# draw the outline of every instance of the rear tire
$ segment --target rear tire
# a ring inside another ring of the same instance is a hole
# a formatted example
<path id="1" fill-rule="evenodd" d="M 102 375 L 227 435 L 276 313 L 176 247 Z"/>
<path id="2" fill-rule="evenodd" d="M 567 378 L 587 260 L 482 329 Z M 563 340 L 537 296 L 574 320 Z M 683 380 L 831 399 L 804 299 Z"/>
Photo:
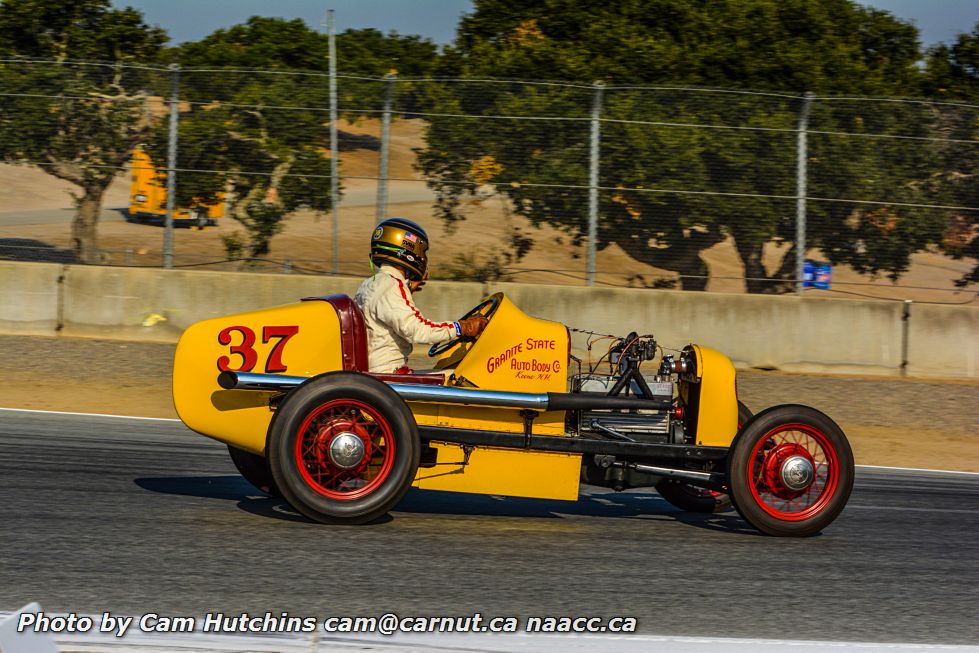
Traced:
<path id="1" fill-rule="evenodd" d="M 413 481 L 419 463 L 420 447 L 417 427 L 412 414 L 402 399 L 385 384 L 362 374 L 351 372 L 333 372 L 312 379 L 293 391 L 281 406 L 272 426 L 267 453 L 273 476 L 285 499 L 302 514 L 321 523 L 359 524 L 372 521 L 385 514 L 401 500 Z"/>
<path id="2" fill-rule="evenodd" d="M 656 489 L 663 498 L 674 506 L 685 511 L 709 514 L 727 511 L 732 507 L 732 501 L 729 494 L 698 486 L 690 482 L 667 478 L 662 480 L 656 485 Z M 752 413 L 746 405 L 738 400 L 738 431 L 751 419 Z"/>
<path id="3" fill-rule="evenodd" d="M 851 448 L 843 432 L 833 420 L 818 410 L 803 405 L 784 405 L 767 409 L 750 420 L 732 444 L 728 460 L 728 478 L 735 507 L 747 522 L 762 532 L 777 536 L 807 536 L 817 533 L 834 521 L 845 506 L 852 489 L 854 477 L 854 462 Z"/>
<path id="4" fill-rule="evenodd" d="M 266 458 L 262 456 L 228 445 L 229 452 L 233 463 L 243 478 L 264 493 L 274 497 L 282 497 L 281 493 L 276 485 Z"/>

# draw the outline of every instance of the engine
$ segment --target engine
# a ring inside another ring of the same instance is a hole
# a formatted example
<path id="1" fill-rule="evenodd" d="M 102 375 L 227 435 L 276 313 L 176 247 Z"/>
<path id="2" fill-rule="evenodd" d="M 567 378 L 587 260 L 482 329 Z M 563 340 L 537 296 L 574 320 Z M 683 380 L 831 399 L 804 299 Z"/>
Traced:
<path id="1" fill-rule="evenodd" d="M 589 372 L 572 376 L 572 392 L 599 392 L 613 396 L 635 396 L 649 399 L 654 403 L 670 405 L 671 409 L 647 410 L 640 409 L 620 410 L 598 409 L 577 411 L 576 424 L 571 425 L 580 435 L 625 441 L 680 444 L 686 442 L 682 419 L 682 411 L 674 407 L 675 386 L 673 374 L 680 371 L 681 366 L 668 355 L 664 356 L 655 375 L 644 375 L 641 370 L 642 362 L 654 360 L 658 348 L 654 338 L 631 333 L 627 337 L 616 340 L 607 355 L 611 371 L 606 375 Z"/>

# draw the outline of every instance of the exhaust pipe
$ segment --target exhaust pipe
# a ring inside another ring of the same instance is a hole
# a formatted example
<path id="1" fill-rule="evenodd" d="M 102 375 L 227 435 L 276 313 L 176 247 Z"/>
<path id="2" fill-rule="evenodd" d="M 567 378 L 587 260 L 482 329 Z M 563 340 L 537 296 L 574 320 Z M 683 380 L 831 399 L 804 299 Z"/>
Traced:
<path id="1" fill-rule="evenodd" d="M 611 396 L 601 393 L 526 393 L 404 383 L 387 383 L 404 401 L 431 403 L 445 403 L 491 407 L 499 407 L 545 411 L 595 409 L 613 409 L 668 410 L 672 408 L 672 400 L 648 399 L 636 397 Z M 218 375 L 218 384 L 225 389 L 287 391 L 307 381 L 307 377 L 225 371 Z"/>
<path id="2" fill-rule="evenodd" d="M 298 386 L 307 381 L 307 377 L 254 373 L 223 371 L 218 376 L 217 381 L 220 387 L 226 390 L 237 389 L 242 390 L 260 390 L 283 391 Z"/>

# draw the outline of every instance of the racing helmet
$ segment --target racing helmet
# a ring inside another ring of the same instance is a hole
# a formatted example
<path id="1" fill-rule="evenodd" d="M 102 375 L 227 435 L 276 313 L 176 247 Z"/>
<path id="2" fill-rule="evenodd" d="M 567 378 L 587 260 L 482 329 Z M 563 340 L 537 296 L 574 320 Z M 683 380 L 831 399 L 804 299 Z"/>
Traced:
<path id="1" fill-rule="evenodd" d="M 429 245 L 429 239 L 424 229 L 414 222 L 402 217 L 387 218 L 378 224 L 372 234 L 370 256 L 372 263 L 379 266 L 384 263 L 393 264 L 403 269 L 410 280 L 421 281 L 425 276 L 428 263 L 427 252 Z"/>

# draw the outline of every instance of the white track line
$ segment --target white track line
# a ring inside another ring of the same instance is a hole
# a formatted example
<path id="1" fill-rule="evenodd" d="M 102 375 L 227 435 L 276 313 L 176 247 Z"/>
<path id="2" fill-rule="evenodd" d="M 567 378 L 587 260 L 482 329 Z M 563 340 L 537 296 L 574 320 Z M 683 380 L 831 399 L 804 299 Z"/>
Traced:
<path id="1" fill-rule="evenodd" d="M 92 632 L 84 634 L 57 634 L 52 637 L 63 649 L 82 651 L 112 651 L 116 653 L 153 653 L 165 651 L 232 653 L 243 651 L 290 653 L 346 653 L 353 650 L 389 651 L 393 653 L 412 653 L 416 651 L 441 651 L 445 653 L 492 653 L 532 651 L 536 653 L 644 653 L 653 650 L 663 653 L 701 653 L 706 650 L 721 653 L 783 653 L 787 650 L 817 653 L 832 651 L 843 653 L 979 653 L 979 645 L 963 645 L 760 639 L 632 634 L 615 635 L 514 633 L 510 634 L 474 633 L 449 633 L 427 634 L 400 633 L 390 636 L 371 634 L 354 634 L 339 636 L 320 633 L 306 634 L 244 635 L 237 634 L 175 633 L 167 634 L 130 632 L 123 638 L 115 638 L 110 634 Z"/>
<path id="2" fill-rule="evenodd" d="M 893 467 L 883 466 L 861 465 L 856 465 L 857 468 L 882 470 L 899 471 L 924 472 L 930 472 L 955 475 L 979 476 L 979 472 L 974 472 L 947 470 L 940 470 L 921 468 L 913 468 Z"/>
<path id="3" fill-rule="evenodd" d="M 106 414 L 27 409 L 7 408 L 0 407 L 0 411 L 29 413 L 34 414 L 47 414 L 85 417 L 131 419 L 136 420 L 172 422 L 178 422 L 182 420 L 171 418 L 161 418 Z M 919 468 L 911 468 L 865 465 L 856 465 L 857 468 L 896 471 L 936 473 L 954 475 L 979 476 L 979 472 L 973 472 Z"/>
<path id="4" fill-rule="evenodd" d="M 29 413 L 34 414 L 44 414 L 87 417 L 129 419 L 150 421 L 179 422 L 182 420 L 171 418 L 161 418 L 121 415 L 58 411 L 30 409 L 4 408 L 0 407 L 0 411 Z"/>

